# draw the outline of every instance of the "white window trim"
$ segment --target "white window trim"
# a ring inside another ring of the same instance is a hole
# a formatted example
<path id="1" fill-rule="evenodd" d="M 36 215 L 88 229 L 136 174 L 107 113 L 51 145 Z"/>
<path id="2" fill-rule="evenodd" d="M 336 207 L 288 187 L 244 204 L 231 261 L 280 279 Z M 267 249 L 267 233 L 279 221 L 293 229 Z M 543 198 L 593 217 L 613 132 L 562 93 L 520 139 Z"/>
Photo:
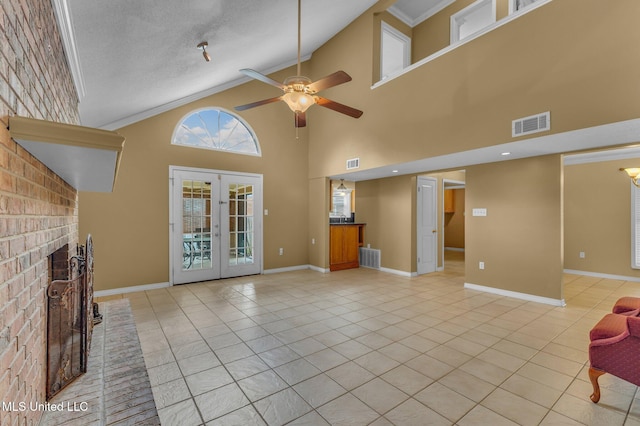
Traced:
<path id="1" fill-rule="evenodd" d="M 496 21 L 496 0 L 477 0 L 477 1 L 456 13 L 451 16 L 450 37 L 450 43 L 453 44 L 460 41 L 459 32 L 460 34 L 460 28 L 467 16 L 481 8 L 491 3 L 492 7 L 492 21 L 487 27 L 493 25 Z M 483 30 L 477 31 L 482 32 Z"/>
<path id="2" fill-rule="evenodd" d="M 531 4 L 524 7 L 519 10 L 516 10 L 516 1 L 518 0 L 509 0 L 509 7 L 508 11 L 509 15 L 514 14 L 512 13 L 520 12 L 532 6 L 535 2 L 535 1 Z"/>
<path id="3" fill-rule="evenodd" d="M 215 106 L 210 106 L 196 109 L 189 112 L 180 118 L 174 129 L 171 139 L 171 145 L 189 148 L 200 149 L 235 154 L 261 157 L 262 156 L 260 144 L 256 134 L 250 125 L 242 117 L 231 111 L 221 107 Z M 213 147 L 186 145 L 184 144 L 175 143 L 176 136 L 179 128 L 186 118 L 201 111 L 211 110 L 213 109 L 228 114 L 240 122 L 247 129 L 256 145 L 256 153 L 227 150 Z"/>
<path id="4" fill-rule="evenodd" d="M 636 187 L 631 181 L 630 185 L 631 189 L 631 268 L 636 269 L 640 269 L 640 188 Z"/>
<path id="5" fill-rule="evenodd" d="M 400 41 L 403 45 L 403 70 L 407 68 L 411 63 L 411 38 L 392 26 L 381 20 L 380 47 L 380 80 L 390 77 L 382 75 L 384 59 L 384 35 L 386 34 Z"/>

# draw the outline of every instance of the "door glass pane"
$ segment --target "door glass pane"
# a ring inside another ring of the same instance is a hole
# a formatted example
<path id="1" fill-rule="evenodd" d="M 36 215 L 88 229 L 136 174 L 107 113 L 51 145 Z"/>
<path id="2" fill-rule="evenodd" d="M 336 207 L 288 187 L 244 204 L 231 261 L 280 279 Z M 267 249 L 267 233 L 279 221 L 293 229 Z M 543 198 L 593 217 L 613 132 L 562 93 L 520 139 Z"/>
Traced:
<path id="1" fill-rule="evenodd" d="M 229 264 L 233 265 L 250 264 L 254 263 L 253 252 L 254 245 L 253 216 L 253 196 L 254 190 L 253 185 L 241 184 L 229 184 L 229 221 L 230 225 L 229 232 Z"/>
<path id="2" fill-rule="evenodd" d="M 212 256 L 211 249 L 211 182 L 192 180 L 184 180 L 182 183 L 182 199 L 183 211 L 182 234 L 183 238 L 182 251 L 182 270 L 210 269 Z"/>

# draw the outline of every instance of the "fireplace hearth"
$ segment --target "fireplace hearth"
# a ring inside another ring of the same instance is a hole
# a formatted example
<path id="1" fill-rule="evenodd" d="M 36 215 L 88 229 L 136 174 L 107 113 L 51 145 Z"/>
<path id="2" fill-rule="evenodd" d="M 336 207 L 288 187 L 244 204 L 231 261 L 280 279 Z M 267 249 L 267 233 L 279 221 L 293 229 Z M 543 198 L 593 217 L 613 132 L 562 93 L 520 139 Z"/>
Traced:
<path id="1" fill-rule="evenodd" d="M 90 348 L 93 325 L 102 319 L 93 300 L 93 245 L 91 235 L 88 235 L 85 246 L 78 246 L 76 255 L 69 257 L 68 244 L 53 253 L 49 256 L 50 282 L 47 289 L 47 385 L 46 392 L 48 401 L 75 379 L 87 371 L 87 362 Z"/>

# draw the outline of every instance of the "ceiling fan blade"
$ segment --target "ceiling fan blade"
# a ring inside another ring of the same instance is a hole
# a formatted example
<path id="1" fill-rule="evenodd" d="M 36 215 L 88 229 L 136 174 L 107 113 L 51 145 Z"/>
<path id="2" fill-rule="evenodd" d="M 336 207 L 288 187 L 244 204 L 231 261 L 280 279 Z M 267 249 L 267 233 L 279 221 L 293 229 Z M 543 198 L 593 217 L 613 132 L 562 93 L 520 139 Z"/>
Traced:
<path id="1" fill-rule="evenodd" d="M 294 113 L 295 127 L 298 128 L 302 127 L 306 127 L 306 113 L 302 112 L 303 113 Z"/>
<path id="2" fill-rule="evenodd" d="M 342 71 L 338 71 L 325 77 L 310 84 L 307 87 L 316 93 L 322 90 L 348 82 L 352 80 L 352 79 L 346 72 Z"/>
<path id="3" fill-rule="evenodd" d="M 317 104 L 326 108 L 328 108 L 346 115 L 348 115 L 354 118 L 358 118 L 362 116 L 363 112 L 354 108 L 339 103 L 328 99 L 317 96 L 315 96 Z"/>
<path id="4" fill-rule="evenodd" d="M 243 105 L 234 107 L 235 110 L 240 111 L 246 110 L 252 108 L 260 106 L 279 101 L 282 97 L 280 96 L 278 97 L 270 98 Z"/>
<path id="5" fill-rule="evenodd" d="M 263 82 L 279 88 L 282 90 L 286 90 L 286 86 L 281 83 L 266 76 L 252 69 L 242 69 L 239 71 L 250 77 Z"/>

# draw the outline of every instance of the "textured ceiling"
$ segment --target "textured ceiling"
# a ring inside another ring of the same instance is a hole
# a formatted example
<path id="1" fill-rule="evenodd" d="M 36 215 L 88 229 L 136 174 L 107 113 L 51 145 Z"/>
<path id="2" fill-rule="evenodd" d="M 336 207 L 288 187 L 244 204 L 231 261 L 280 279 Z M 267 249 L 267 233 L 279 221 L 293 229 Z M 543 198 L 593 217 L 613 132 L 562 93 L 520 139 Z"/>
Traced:
<path id="1" fill-rule="evenodd" d="M 295 63 L 297 55 L 297 0 L 225 0 L 54 0 L 61 21 L 59 10 L 66 10 L 73 56 L 77 57 L 77 78 L 84 89 L 80 104 L 82 125 L 114 129 L 178 105 L 183 102 L 210 94 L 246 80 L 238 70 L 242 68 L 252 68 L 262 72 L 272 72 Z M 309 55 L 374 4 L 377 0 L 302 0 L 302 57 Z M 196 44 L 208 40 L 212 62 L 205 62 Z"/>
<path id="2" fill-rule="evenodd" d="M 62 28 L 68 55 L 72 64 L 77 85 L 81 88 L 80 116 L 83 125 L 114 129 L 243 82 L 247 79 L 237 71 L 242 68 L 252 68 L 264 73 L 272 72 L 294 64 L 297 56 L 297 0 L 186 0 L 53 0 Z M 378 0 L 302 0 L 302 56 L 307 57 L 366 10 L 375 4 Z M 414 25 L 449 4 L 453 0 L 398 0 L 389 10 L 410 25 Z M 202 41 L 207 41 L 212 61 L 206 64 L 196 46 Z"/>

